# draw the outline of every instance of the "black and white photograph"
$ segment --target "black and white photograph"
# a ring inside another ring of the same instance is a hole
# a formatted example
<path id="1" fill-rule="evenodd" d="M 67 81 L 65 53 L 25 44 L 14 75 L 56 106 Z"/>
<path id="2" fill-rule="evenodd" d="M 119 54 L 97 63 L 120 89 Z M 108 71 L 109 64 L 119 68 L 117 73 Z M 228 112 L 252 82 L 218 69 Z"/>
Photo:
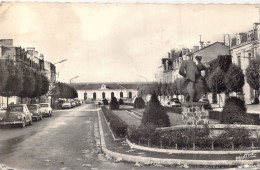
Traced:
<path id="1" fill-rule="evenodd" d="M 227 4 L 215 3 L 115 2 L 0 2 L 0 170 L 113 170 L 202 169 L 260 169 L 260 106 L 259 102 L 260 90 L 260 3 L 231 3 Z"/>

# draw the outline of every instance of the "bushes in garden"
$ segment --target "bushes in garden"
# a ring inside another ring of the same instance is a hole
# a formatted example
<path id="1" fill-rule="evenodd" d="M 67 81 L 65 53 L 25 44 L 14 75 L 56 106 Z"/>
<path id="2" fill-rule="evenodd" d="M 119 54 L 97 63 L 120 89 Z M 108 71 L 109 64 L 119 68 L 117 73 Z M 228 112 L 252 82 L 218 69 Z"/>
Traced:
<path id="1" fill-rule="evenodd" d="M 108 105 L 109 104 L 107 99 L 104 98 L 103 100 L 103 104 L 106 105 Z"/>
<path id="2" fill-rule="evenodd" d="M 120 98 L 119 102 L 118 100 L 119 105 L 124 105 L 124 101 Z"/>
<path id="3" fill-rule="evenodd" d="M 140 109 L 145 107 L 145 103 L 142 97 L 137 97 L 134 102 L 134 108 L 136 108 Z"/>
<path id="4" fill-rule="evenodd" d="M 101 107 L 102 110 L 108 122 L 110 122 L 110 127 L 111 129 L 117 137 L 121 137 L 121 138 L 126 136 L 127 130 L 127 124 L 116 115 L 110 110 L 109 110 L 105 107 Z"/>
<path id="5" fill-rule="evenodd" d="M 145 123 L 153 124 L 159 127 L 169 127 L 170 125 L 170 121 L 168 116 L 164 108 L 160 103 L 157 97 L 156 93 L 153 93 L 153 94 L 144 112 L 141 123 L 143 125 L 147 124 Z"/>
<path id="6" fill-rule="evenodd" d="M 234 97 L 231 97 L 226 100 L 225 105 L 223 108 L 222 115 L 222 119 L 221 123 L 226 124 L 231 124 L 235 123 L 244 124 L 252 124 L 253 122 L 253 121 L 249 115 L 246 112 L 245 102 L 238 98 Z"/>
<path id="7" fill-rule="evenodd" d="M 110 110 L 114 110 L 119 109 L 119 104 L 116 98 L 117 97 L 112 97 L 110 103 Z"/>
<path id="8" fill-rule="evenodd" d="M 237 149 L 241 149 L 252 146 L 252 143 L 254 143 L 254 146 L 259 147 L 259 143 L 260 139 L 259 137 L 252 139 L 251 135 L 249 130 L 242 128 L 230 128 L 228 127 L 223 129 L 222 133 L 219 135 L 212 133 L 207 125 L 204 126 L 204 128 L 196 128 L 196 127 L 185 129 L 170 131 L 162 131 L 156 128 L 156 126 L 151 126 L 143 125 L 139 127 L 132 126 L 128 128 L 127 138 L 132 142 L 140 145 L 160 148 L 171 149 L 186 149 L 214 150 Z"/>

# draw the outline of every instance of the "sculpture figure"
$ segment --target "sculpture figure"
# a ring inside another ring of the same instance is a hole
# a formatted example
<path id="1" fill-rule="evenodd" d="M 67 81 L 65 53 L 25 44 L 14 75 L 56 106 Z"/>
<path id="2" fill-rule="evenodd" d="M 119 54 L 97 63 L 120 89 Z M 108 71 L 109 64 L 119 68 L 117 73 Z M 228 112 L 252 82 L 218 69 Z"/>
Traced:
<path id="1" fill-rule="evenodd" d="M 181 66 L 179 70 L 179 74 L 183 76 L 183 78 L 180 78 L 176 79 L 177 89 L 179 93 L 185 96 L 185 101 L 192 102 L 196 102 L 207 92 L 207 88 L 205 80 L 201 75 L 201 71 L 206 69 L 206 67 L 200 62 L 202 57 L 201 56 L 196 58 L 198 60 L 199 58 L 199 62 L 197 66 L 193 60 L 192 62 L 192 56 L 189 56 L 189 59 L 182 62 Z"/>

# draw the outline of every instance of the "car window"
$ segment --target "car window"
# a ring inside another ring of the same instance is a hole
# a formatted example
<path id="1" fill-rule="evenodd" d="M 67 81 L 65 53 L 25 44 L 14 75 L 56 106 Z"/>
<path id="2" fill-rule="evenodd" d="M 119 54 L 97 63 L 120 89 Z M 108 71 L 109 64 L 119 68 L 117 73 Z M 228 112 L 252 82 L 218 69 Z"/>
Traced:
<path id="1" fill-rule="evenodd" d="M 48 107 L 48 104 L 40 104 L 41 109 L 43 107 Z"/>
<path id="2" fill-rule="evenodd" d="M 29 105 L 27 106 L 29 110 L 36 110 L 37 108 L 37 106 L 35 105 Z"/>
<path id="3" fill-rule="evenodd" d="M 11 112 L 18 112 L 16 111 L 22 112 L 23 110 L 23 106 L 9 106 L 8 110 Z"/>

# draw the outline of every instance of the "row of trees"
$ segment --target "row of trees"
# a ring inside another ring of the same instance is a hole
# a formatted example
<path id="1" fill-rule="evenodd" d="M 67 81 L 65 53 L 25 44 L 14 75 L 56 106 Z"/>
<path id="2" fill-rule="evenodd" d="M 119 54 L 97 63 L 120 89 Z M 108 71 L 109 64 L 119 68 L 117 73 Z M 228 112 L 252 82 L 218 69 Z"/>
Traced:
<path id="1" fill-rule="evenodd" d="M 53 98 L 64 98 L 68 99 L 77 98 L 78 96 L 78 94 L 74 87 L 72 87 L 65 83 L 59 82 L 58 82 L 54 84 L 54 87 L 52 91 L 53 91 L 51 95 L 52 95 Z"/>
<path id="2" fill-rule="evenodd" d="M 21 103 L 23 98 L 35 98 L 43 95 L 47 93 L 49 89 L 49 82 L 46 76 L 39 72 L 40 71 L 35 70 L 28 66 L 21 63 L 14 63 L 13 60 L 0 60 L 0 94 L 3 96 L 7 97 L 7 105 L 8 103 L 8 98 L 12 96 L 17 96 L 21 98 Z"/>
<path id="3" fill-rule="evenodd" d="M 150 94 L 150 95 L 154 93 L 158 96 L 169 96 L 178 95 L 180 94 L 177 89 L 176 83 L 163 83 L 159 82 L 161 83 L 153 83 L 149 85 L 140 86 L 138 89 L 138 95 L 139 97 Z"/>

